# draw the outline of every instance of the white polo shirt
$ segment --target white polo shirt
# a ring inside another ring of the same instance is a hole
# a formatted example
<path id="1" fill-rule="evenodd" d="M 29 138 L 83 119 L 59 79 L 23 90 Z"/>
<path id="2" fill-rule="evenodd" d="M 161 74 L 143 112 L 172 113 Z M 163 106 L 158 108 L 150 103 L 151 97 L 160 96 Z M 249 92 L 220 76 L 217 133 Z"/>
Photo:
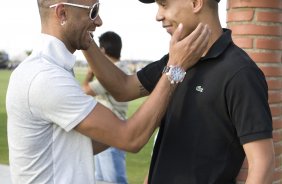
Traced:
<path id="1" fill-rule="evenodd" d="M 62 42 L 53 36 L 42 34 L 41 38 L 41 43 L 26 60 L 21 63 L 11 75 L 6 98 L 6 106 L 8 117 L 8 132 L 9 154 L 11 174 L 13 183 L 19 184 L 36 183 L 69 184 L 91 184 L 95 183 L 94 175 L 93 152 L 91 139 L 72 129 L 77 125 L 90 113 L 97 103 L 91 96 L 85 94 L 71 72 L 75 62 L 75 57 L 70 53 Z"/>

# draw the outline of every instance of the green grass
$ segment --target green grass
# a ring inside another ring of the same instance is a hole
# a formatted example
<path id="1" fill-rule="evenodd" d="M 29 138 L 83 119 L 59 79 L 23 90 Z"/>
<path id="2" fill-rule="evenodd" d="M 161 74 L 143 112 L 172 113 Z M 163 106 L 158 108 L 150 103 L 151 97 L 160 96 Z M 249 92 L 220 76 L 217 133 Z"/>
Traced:
<path id="1" fill-rule="evenodd" d="M 9 77 L 11 72 L 7 70 L 0 70 L 0 163 L 4 164 L 8 164 L 8 154 L 7 135 L 7 123 L 6 125 L 7 119 L 5 104 L 5 101 L 6 93 Z"/>
<path id="2" fill-rule="evenodd" d="M 135 154 L 128 153 L 126 158 L 127 170 L 128 179 L 130 184 L 142 184 L 145 177 L 148 171 L 151 155 L 152 146 L 153 142 L 153 135 L 148 143 L 139 153 Z M 8 82 L 11 71 L 7 70 L 0 70 L 0 164 L 8 164 L 8 157 L 7 134 L 7 118 L 5 106 L 5 99 Z M 141 98 L 130 102 L 129 105 L 128 116 L 130 117 L 143 102 L 145 98 Z M 83 80 L 86 73 L 86 68 L 76 68 L 75 71 L 76 77 L 81 84 L 82 79 Z"/>

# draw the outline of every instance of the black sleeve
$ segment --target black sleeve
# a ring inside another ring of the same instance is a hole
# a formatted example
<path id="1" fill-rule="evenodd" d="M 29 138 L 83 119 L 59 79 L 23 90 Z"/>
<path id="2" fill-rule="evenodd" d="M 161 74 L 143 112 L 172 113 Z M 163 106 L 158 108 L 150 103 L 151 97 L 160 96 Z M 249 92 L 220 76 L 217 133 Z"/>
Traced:
<path id="1" fill-rule="evenodd" d="M 150 92 L 152 92 L 160 78 L 164 67 L 167 64 L 169 56 L 168 57 L 168 54 L 164 56 L 159 60 L 154 62 L 148 65 L 139 71 L 138 71 L 137 75 L 139 80 L 145 89 L 149 91 Z"/>
<path id="2" fill-rule="evenodd" d="M 257 140 L 261 139 L 272 138 L 272 118 L 268 102 L 268 89 L 266 81 L 264 76 L 260 69 L 256 67 L 245 67 L 238 72 L 231 80 L 226 90 L 226 96 L 227 104 L 232 121 L 236 129 L 239 138 L 242 145 L 243 144 Z"/>

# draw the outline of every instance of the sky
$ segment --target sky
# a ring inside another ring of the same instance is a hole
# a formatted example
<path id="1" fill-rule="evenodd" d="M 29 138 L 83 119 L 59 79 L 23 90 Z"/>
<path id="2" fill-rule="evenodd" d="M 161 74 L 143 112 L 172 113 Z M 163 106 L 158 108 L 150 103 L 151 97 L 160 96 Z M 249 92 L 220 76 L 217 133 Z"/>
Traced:
<path id="1" fill-rule="evenodd" d="M 103 25 L 97 28 L 93 35 L 96 42 L 99 35 L 106 31 L 113 31 L 117 33 L 121 36 L 123 44 L 121 59 L 132 60 L 158 60 L 165 54 L 168 52 L 170 36 L 161 26 L 161 23 L 156 21 L 155 18 L 157 11 L 157 6 L 155 3 L 151 4 L 143 4 L 136 0 L 100 0 L 100 16 L 103 21 Z M 27 50 L 32 50 L 41 31 L 39 15 L 36 0 L 2 0 L 0 8 L 0 50 L 6 51 L 9 55 L 11 59 L 17 57 Z M 226 0 L 221 0 L 219 7 L 219 14 L 222 27 L 226 27 Z M 85 60 L 80 50 L 73 53 L 81 60 Z"/>

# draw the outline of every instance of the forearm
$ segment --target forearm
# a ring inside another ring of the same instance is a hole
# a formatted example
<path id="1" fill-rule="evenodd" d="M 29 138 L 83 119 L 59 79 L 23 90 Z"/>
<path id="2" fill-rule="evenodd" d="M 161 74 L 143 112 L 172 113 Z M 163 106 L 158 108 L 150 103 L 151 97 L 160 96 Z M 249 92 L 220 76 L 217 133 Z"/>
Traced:
<path id="1" fill-rule="evenodd" d="M 248 172 L 248 176 L 246 182 L 246 184 L 271 184 L 273 180 L 274 165 L 274 161 L 270 161 L 267 163 L 262 163 L 254 164 L 251 166 L 249 166 Z"/>
<path id="2" fill-rule="evenodd" d="M 98 103 L 88 116 L 74 129 L 76 130 L 92 139 L 111 146 L 130 152 L 137 152 L 146 144 L 156 128 L 159 126 L 160 121 L 164 114 L 168 103 L 169 103 L 170 99 L 175 87 L 175 84 L 171 84 L 168 80 L 164 73 L 157 85 L 153 91 L 150 95 L 134 114 L 127 120 L 121 120 L 113 113 L 109 109 Z M 95 145 L 94 147 L 94 151 L 97 152 L 97 145 L 95 151 Z"/>
<path id="3" fill-rule="evenodd" d="M 248 175 L 247 179 L 246 184 L 270 184 L 272 183 L 272 179 L 275 166 L 275 159 L 274 148 L 273 144 L 272 139 L 264 139 L 252 142 L 243 145 L 247 158 L 249 167 L 248 171 Z"/>
<path id="4" fill-rule="evenodd" d="M 113 97 L 117 98 L 126 91 L 124 88 L 126 85 L 127 75 L 121 70 L 117 67 L 103 54 L 95 43 L 92 43 L 88 50 L 83 51 L 83 53 L 90 67 L 95 74 L 96 77 L 103 86 L 110 92 Z"/>
<path id="5" fill-rule="evenodd" d="M 109 146 L 101 143 L 94 140 L 92 140 L 92 144 L 93 150 L 94 155 L 95 155 L 107 149 L 108 147 L 109 149 Z"/>
<path id="6" fill-rule="evenodd" d="M 128 129 L 126 137 L 126 141 L 129 141 L 128 144 L 131 144 L 131 151 L 137 152 L 146 144 L 156 128 L 158 127 L 161 120 L 166 110 L 167 105 L 171 98 L 173 92 L 176 86 L 175 84 L 172 85 L 168 80 L 165 75 L 163 75 L 155 88 L 148 98 L 132 116 L 131 118 L 127 120 Z"/>

